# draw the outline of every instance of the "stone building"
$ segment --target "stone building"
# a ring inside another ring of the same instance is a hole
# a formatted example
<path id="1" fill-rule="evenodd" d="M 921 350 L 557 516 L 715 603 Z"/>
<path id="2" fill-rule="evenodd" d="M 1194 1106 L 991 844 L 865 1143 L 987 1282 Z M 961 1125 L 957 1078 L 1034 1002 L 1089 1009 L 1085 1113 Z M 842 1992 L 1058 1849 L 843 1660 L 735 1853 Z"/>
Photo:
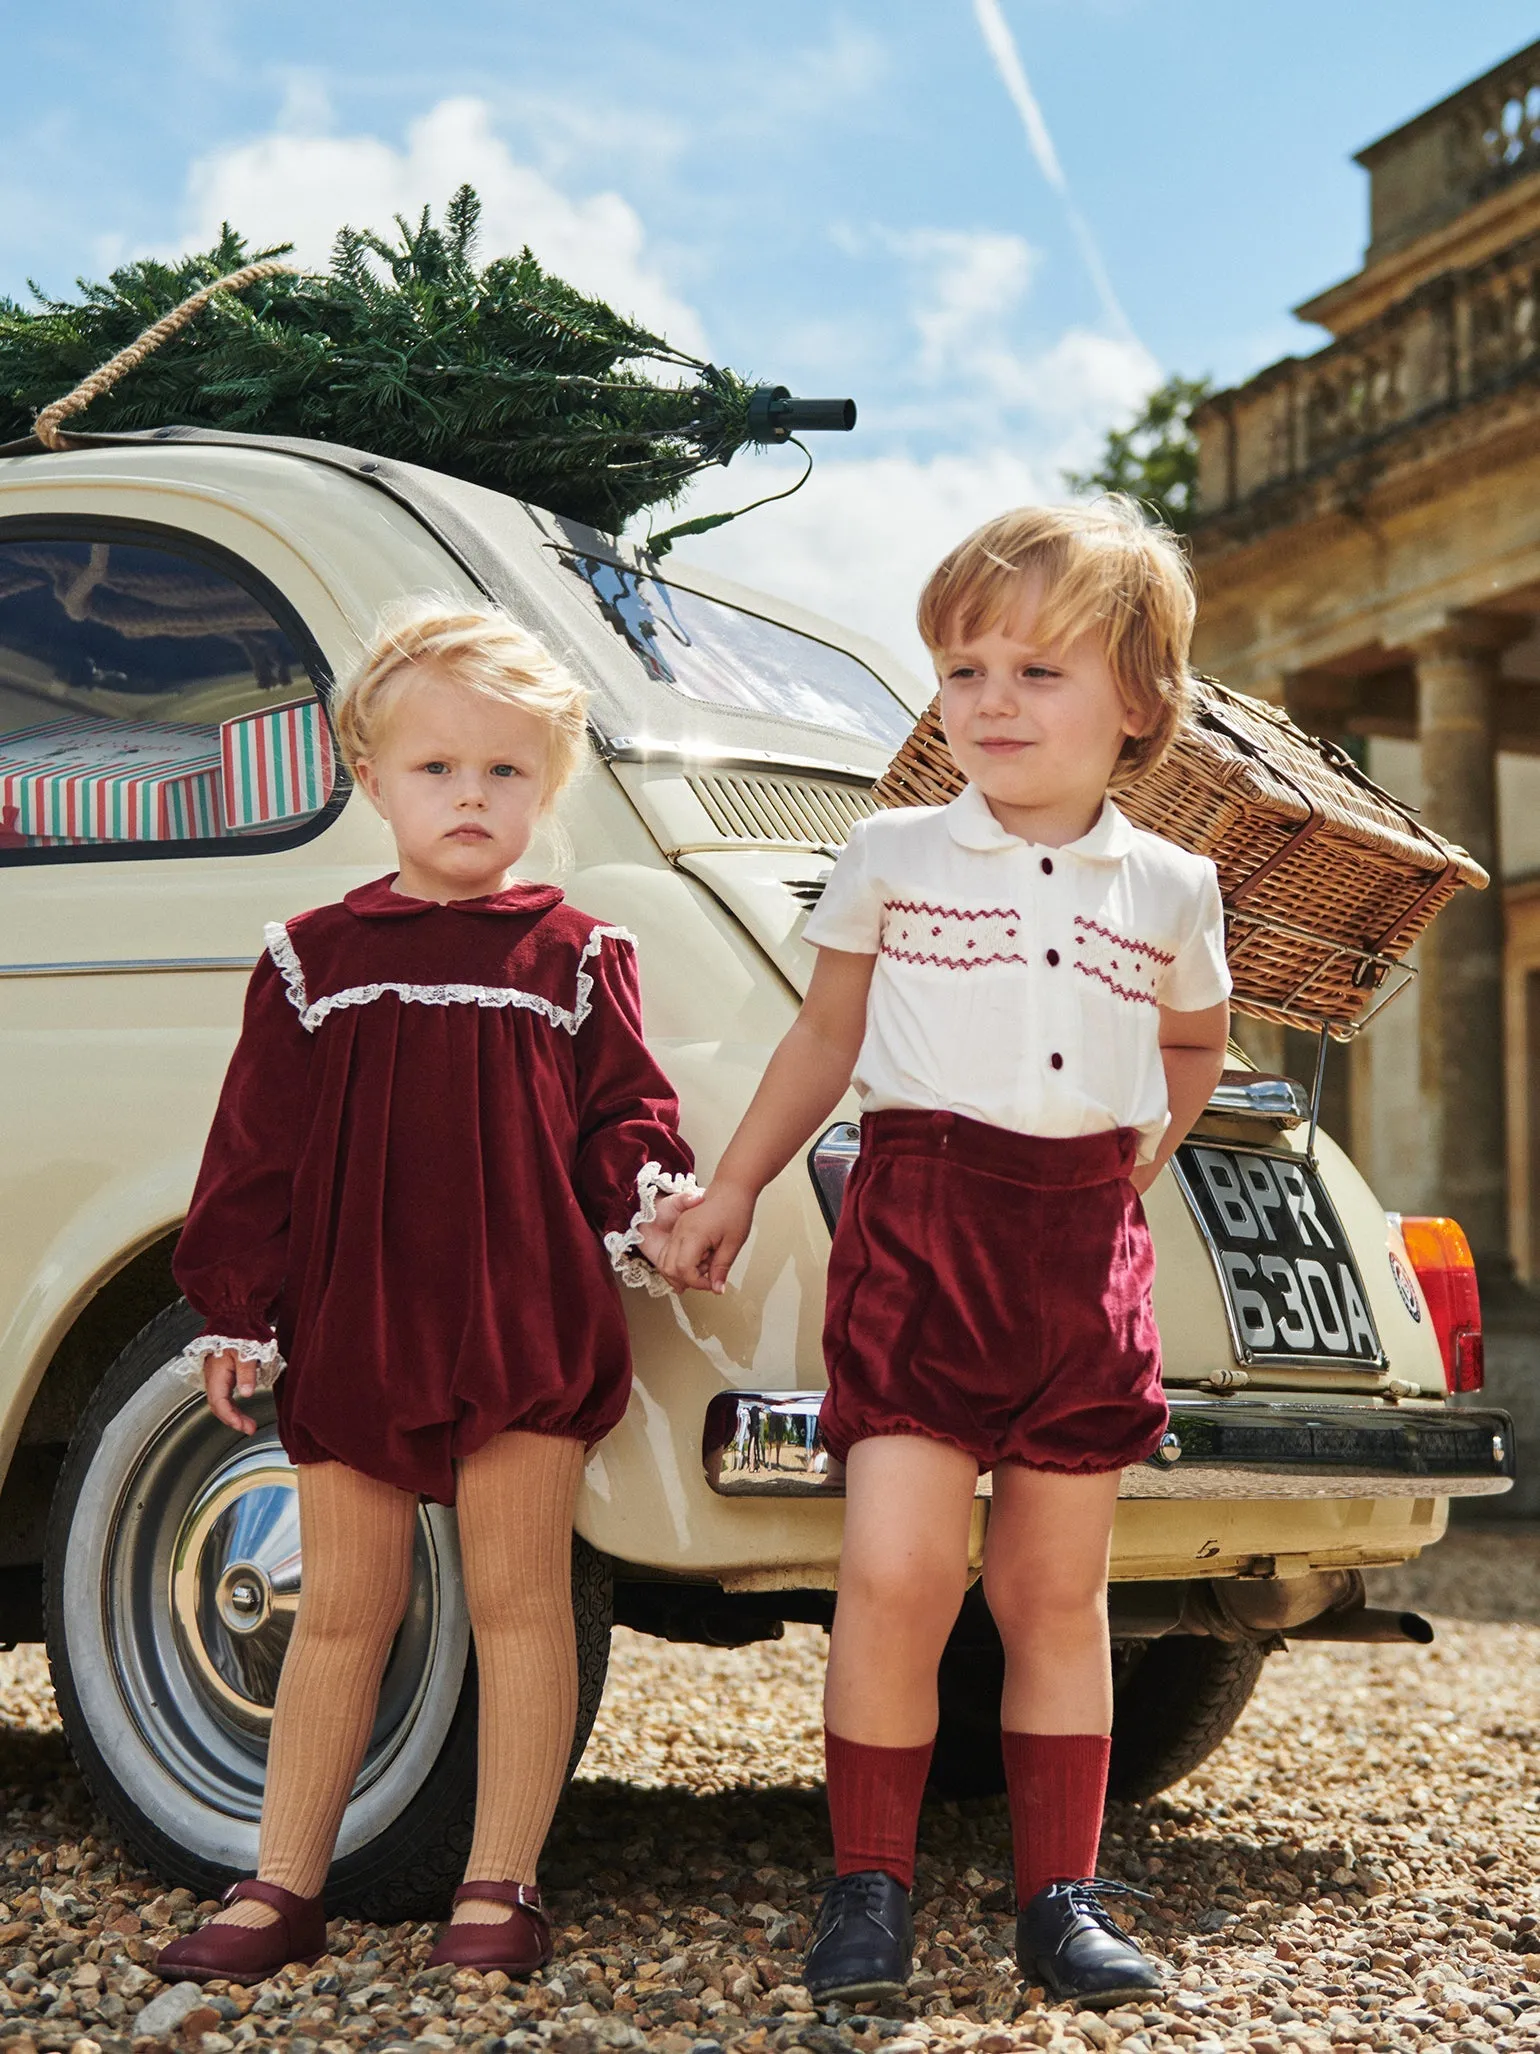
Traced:
<path id="1" fill-rule="evenodd" d="M 1428 823 L 1466 846 L 1498 880 L 1487 894 L 1462 893 L 1420 946 L 1420 979 L 1336 1062 L 1327 1118 L 1389 1206 L 1454 1214 L 1468 1230 L 1490 1300 L 1502 1298 L 1513 1269 L 1540 1284 L 1540 42 L 1360 152 L 1369 177 L 1370 239 L 1362 269 L 1295 310 L 1331 332 L 1326 347 L 1274 364 L 1198 411 L 1201 515 L 1193 539 L 1202 600 L 1197 661 L 1232 685 L 1285 704 L 1304 726 L 1342 739 L 1361 738 L 1370 775 L 1422 807 Z M 1300 1057 L 1263 1031 L 1253 1051 L 1274 1061 Z"/>

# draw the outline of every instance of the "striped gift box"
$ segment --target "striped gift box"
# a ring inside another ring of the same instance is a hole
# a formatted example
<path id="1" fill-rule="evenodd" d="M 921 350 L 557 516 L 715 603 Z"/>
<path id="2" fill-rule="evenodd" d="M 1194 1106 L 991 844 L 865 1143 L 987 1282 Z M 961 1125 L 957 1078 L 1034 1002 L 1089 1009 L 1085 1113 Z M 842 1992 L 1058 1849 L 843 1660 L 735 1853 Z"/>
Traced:
<path id="1" fill-rule="evenodd" d="M 70 721 L 0 734 L 0 817 L 10 821 L 14 808 L 14 831 L 26 836 L 94 841 L 157 841 L 212 837 L 219 834 L 219 740 L 214 729 L 151 723 Z"/>
<path id="2" fill-rule="evenodd" d="M 324 806 L 331 793 L 335 774 L 332 738 L 320 704 L 313 698 L 225 721 L 220 728 L 223 815 L 227 832 L 264 827 L 309 816 Z"/>

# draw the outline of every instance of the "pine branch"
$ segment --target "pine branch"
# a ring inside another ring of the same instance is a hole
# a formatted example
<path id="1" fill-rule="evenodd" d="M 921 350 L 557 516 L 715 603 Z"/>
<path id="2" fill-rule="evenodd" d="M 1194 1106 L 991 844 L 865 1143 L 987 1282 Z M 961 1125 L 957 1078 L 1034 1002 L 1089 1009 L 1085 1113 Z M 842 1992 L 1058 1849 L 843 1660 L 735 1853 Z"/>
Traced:
<path id="1" fill-rule="evenodd" d="M 726 461 L 746 441 L 751 386 L 730 371 L 705 364 L 545 271 L 528 249 L 476 266 L 481 203 L 465 186 L 451 198 L 440 227 L 426 208 L 416 221 L 397 218 L 395 240 L 352 226 L 340 230 L 324 273 L 273 278 L 237 298 L 220 294 L 189 327 L 69 423 L 72 431 L 109 432 L 178 424 L 323 439 L 442 470 L 611 530 L 647 507 L 672 504 L 693 475 L 709 463 Z M 33 287 L 30 307 L 0 296 L 0 442 L 28 436 L 33 416 L 198 287 L 260 256 L 284 254 L 288 246 L 254 253 L 227 223 L 213 248 L 170 263 L 146 259 L 120 268 L 103 284 L 78 279 L 76 299 L 52 299 Z M 658 383 L 647 366 L 692 374 L 680 382 Z"/>

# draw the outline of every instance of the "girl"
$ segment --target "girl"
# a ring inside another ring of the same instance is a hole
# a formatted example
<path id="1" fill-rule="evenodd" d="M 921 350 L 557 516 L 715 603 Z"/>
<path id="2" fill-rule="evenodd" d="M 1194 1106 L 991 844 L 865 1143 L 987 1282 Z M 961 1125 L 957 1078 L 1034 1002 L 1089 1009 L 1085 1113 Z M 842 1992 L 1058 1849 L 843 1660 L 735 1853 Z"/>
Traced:
<path id="1" fill-rule="evenodd" d="M 1124 501 L 1088 508 L 1026 509 L 996 519 L 953 550 L 924 589 L 918 625 L 938 665 L 947 742 L 969 784 L 950 806 L 879 813 L 854 831 L 805 930 L 819 952 L 806 1000 L 699 1206 L 679 1219 L 661 1266 L 674 1283 L 722 1287 L 762 1189 L 826 1118 L 853 1079 L 863 1101 L 862 1144 L 833 1243 L 825 1336 L 829 1386 L 820 1417 L 826 1446 L 847 1465 L 846 1521 L 825 1696 L 827 1784 L 837 1860 L 804 1971 L 813 1998 L 862 2001 L 900 1991 L 910 1972 L 914 1836 L 937 1723 L 937 1664 L 963 1597 L 976 1478 L 994 1468 L 983 1580 L 1006 1651 L 1003 1732 L 1015 1851 L 1022 1977 L 1083 2005 L 1106 2006 L 1158 1985 L 1155 1971 L 1106 1914 L 1094 1879 L 1112 1720 L 1105 1586 L 1120 1470 L 1152 1452 L 1168 1424 L 1151 1301 L 1152 1253 L 1139 1199 L 1204 1106 L 1223 1068 L 1230 990 L 1214 866 L 1130 825 L 1107 793 L 1159 759 L 1181 713 L 1194 602 L 1180 548 Z"/>
<path id="2" fill-rule="evenodd" d="M 504 615 L 448 603 L 421 605 L 388 622 L 335 707 L 342 752 L 396 840 L 399 871 L 268 931 L 175 1262 L 178 1282 L 207 1325 L 187 1352 L 218 1418 L 245 1434 L 256 1424 L 233 1400 L 273 1384 L 281 1442 L 297 1468 L 304 1590 L 276 1701 L 256 1879 L 233 1885 L 225 1912 L 160 1954 L 161 1976 L 251 1981 L 325 1950 L 322 1888 L 342 1816 L 372 1728 L 383 1667 L 407 1602 L 419 1496 L 456 1505 L 479 1676 L 478 1808 L 466 1880 L 432 1960 L 527 1975 L 551 1954 L 534 1872 L 572 1746 L 577 1661 L 569 1586 L 572 1509 L 585 1454 L 623 1415 L 631 1377 L 626 1328 L 614 1281 L 666 1290 L 650 1263 L 693 1182 L 673 1092 L 642 1042 L 634 937 L 565 905 L 560 890 L 509 876 L 583 755 L 585 693 Z"/>

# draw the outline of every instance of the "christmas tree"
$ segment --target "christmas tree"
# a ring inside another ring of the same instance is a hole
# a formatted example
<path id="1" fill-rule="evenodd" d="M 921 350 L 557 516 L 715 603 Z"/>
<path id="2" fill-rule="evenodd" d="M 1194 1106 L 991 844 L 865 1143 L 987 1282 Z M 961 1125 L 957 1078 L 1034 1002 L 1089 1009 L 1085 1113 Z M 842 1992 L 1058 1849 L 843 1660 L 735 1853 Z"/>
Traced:
<path id="1" fill-rule="evenodd" d="M 481 203 L 468 185 L 455 194 L 439 227 L 426 209 L 414 225 L 397 216 L 398 242 L 348 227 L 337 236 L 328 272 L 272 276 L 236 295 L 222 291 L 180 332 L 68 423 L 71 432 L 117 432 L 176 424 L 324 440 L 435 468 L 613 532 L 640 509 L 673 503 L 691 477 L 752 441 L 785 440 L 785 422 L 766 428 L 766 390 L 682 351 L 547 272 L 528 250 L 478 266 L 474 252 Z M 282 256 L 289 246 L 253 252 L 228 224 L 214 249 L 172 263 L 143 259 L 113 272 L 107 285 L 78 281 L 81 298 L 21 305 L 0 295 L 0 443 L 28 437 L 35 416 L 198 288 L 256 259 Z"/>

